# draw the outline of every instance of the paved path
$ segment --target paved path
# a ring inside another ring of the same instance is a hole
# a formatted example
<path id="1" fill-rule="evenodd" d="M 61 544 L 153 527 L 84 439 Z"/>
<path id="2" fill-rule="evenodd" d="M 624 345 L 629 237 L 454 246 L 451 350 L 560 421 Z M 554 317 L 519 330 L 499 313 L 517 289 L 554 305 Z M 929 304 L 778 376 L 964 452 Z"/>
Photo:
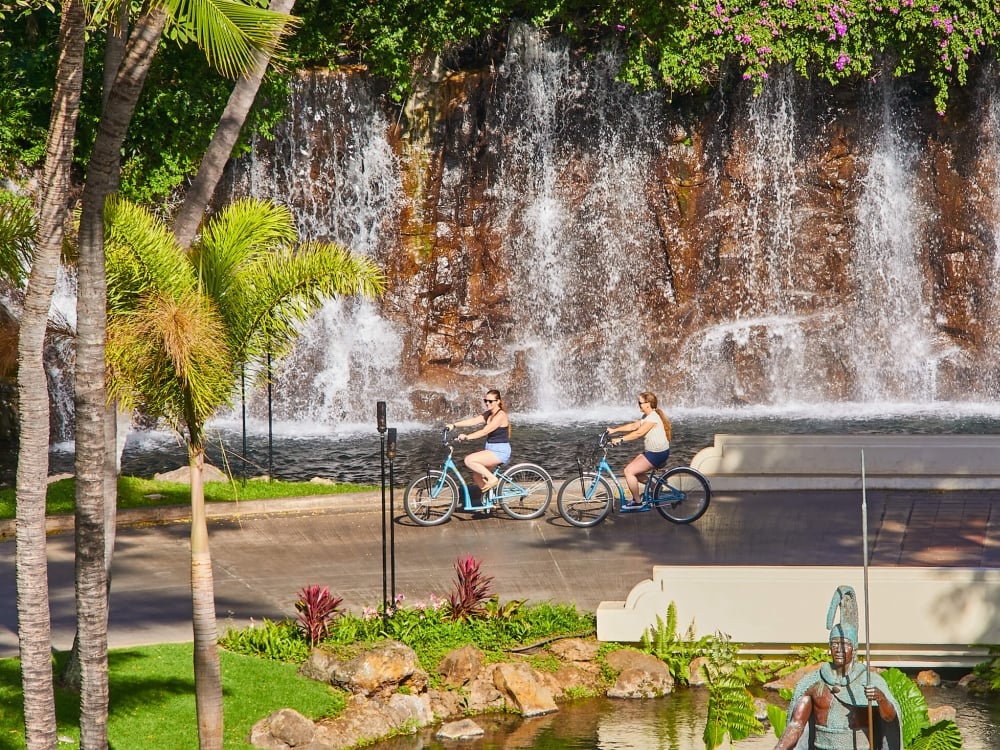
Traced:
<path id="1" fill-rule="evenodd" d="M 572 528 L 556 515 L 529 522 L 460 514 L 439 528 L 414 527 L 401 512 L 401 494 L 395 493 L 397 523 L 387 526 L 395 538 L 395 588 L 409 603 L 450 590 L 455 559 L 469 552 L 479 558 L 500 599 L 573 602 L 583 609 L 595 609 L 600 601 L 621 599 L 658 564 L 737 565 L 862 565 L 860 499 L 858 492 L 783 492 L 718 494 L 705 516 L 691 526 L 674 526 L 655 513 L 615 515 L 593 530 Z M 354 611 L 379 604 L 383 596 L 381 493 L 323 498 L 304 511 L 294 502 L 269 501 L 286 512 L 211 520 L 210 528 L 220 625 L 293 615 L 296 592 L 306 584 L 328 585 Z M 871 565 L 1000 567 L 1000 492 L 926 492 L 868 491 Z M 112 583 L 110 646 L 114 648 L 146 643 L 190 641 L 188 525 L 180 520 L 119 527 Z M 50 583 L 54 648 L 69 648 L 74 630 L 73 571 L 73 534 L 63 533 L 49 537 Z M 0 543 L 0 658 L 17 654 L 13 540 Z"/>

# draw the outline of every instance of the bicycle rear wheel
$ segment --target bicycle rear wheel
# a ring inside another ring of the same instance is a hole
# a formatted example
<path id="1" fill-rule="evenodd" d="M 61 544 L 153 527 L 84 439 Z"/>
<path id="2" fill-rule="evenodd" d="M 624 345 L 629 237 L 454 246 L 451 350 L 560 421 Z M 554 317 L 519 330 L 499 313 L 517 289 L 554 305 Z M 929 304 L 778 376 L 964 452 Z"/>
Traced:
<path id="1" fill-rule="evenodd" d="M 656 485 L 653 492 L 653 502 L 657 511 L 665 518 L 677 524 L 688 524 L 700 518 L 707 510 L 710 502 L 711 492 L 707 480 L 698 472 L 688 467 L 677 467 L 668 471 L 656 480 Z"/>
<path id="2" fill-rule="evenodd" d="M 560 488 L 557 497 L 557 505 L 560 515 L 571 525 L 584 528 L 595 526 L 606 518 L 611 510 L 615 494 L 610 483 L 603 477 L 589 472 L 565 481 Z"/>
<path id="3" fill-rule="evenodd" d="M 535 464 L 523 463 L 514 466 L 501 474 L 501 480 L 496 491 L 497 500 L 507 514 L 518 520 L 528 520 L 540 517 L 545 513 L 550 503 L 553 491 L 551 478 L 545 470 Z"/>
<path id="4" fill-rule="evenodd" d="M 457 485 L 453 478 L 438 471 L 433 471 L 412 481 L 406 489 L 404 496 L 404 508 L 407 515 L 414 523 L 423 526 L 434 526 L 446 522 L 454 512 L 459 500 L 459 493 Z"/>

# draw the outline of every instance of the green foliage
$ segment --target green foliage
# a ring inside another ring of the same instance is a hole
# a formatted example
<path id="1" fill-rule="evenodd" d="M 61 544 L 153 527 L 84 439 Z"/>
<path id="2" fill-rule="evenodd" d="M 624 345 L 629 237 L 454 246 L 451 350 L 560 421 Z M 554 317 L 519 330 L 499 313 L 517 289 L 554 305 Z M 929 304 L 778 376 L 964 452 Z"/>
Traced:
<path id="1" fill-rule="evenodd" d="M 277 661 L 293 663 L 300 663 L 306 660 L 309 654 L 309 645 L 297 623 L 289 619 L 282 620 L 277 622 L 264 618 L 260 624 L 253 623 L 248 627 L 240 629 L 230 628 L 219 640 L 219 645 L 231 652 Z"/>
<path id="2" fill-rule="evenodd" d="M 787 712 L 777 705 L 769 703 L 766 708 L 767 716 L 776 737 L 779 739 L 784 732 L 787 722 Z"/>
<path id="3" fill-rule="evenodd" d="M 696 640 L 693 621 L 682 636 L 678 631 L 676 605 L 671 601 L 666 612 L 666 621 L 659 616 L 656 617 L 656 625 L 643 634 L 641 641 L 642 648 L 665 663 L 674 679 L 686 685 L 690 680 L 689 667 L 691 661 L 697 656 L 704 654 L 711 640 L 708 635 Z"/>
<path id="4" fill-rule="evenodd" d="M 731 674 L 721 674 L 710 678 L 708 683 L 709 701 L 706 725 L 703 737 L 707 750 L 713 750 L 724 742 L 727 736 L 734 742 L 763 732 L 763 727 L 756 717 L 753 697 L 746 685 L 739 676 Z"/>
<path id="5" fill-rule="evenodd" d="M 770 74 L 785 66 L 792 66 L 800 75 L 824 79 L 834 84 L 880 73 L 883 60 L 891 63 L 890 71 L 897 76 L 924 70 L 935 90 L 938 110 L 944 112 L 950 87 L 966 84 L 970 59 L 995 46 L 1000 32 L 1000 17 L 992 0 L 888 0 L 876 3 L 865 0 L 778 0 L 749 4 L 734 0 L 691 0 L 666 6 L 655 2 L 613 5 L 602 15 L 606 23 L 620 27 L 627 56 L 622 78 L 642 88 L 662 86 L 676 93 L 700 89 L 718 82 L 729 64 L 759 91 Z"/>
<path id="6" fill-rule="evenodd" d="M 20 287 L 24 285 L 32 254 L 32 243 L 36 229 L 33 208 L 30 199 L 0 190 L 0 276 L 13 282 Z"/>
<path id="7" fill-rule="evenodd" d="M 960 732 L 956 724 L 950 720 L 943 720 L 933 725 L 924 728 L 911 744 L 907 746 L 907 750 L 962 750 L 963 744 Z"/>
<path id="8" fill-rule="evenodd" d="M 973 670 L 974 674 L 987 682 L 991 691 L 1000 691 L 1000 646 L 989 646 L 989 659 L 985 662 L 976 665 Z"/>
<path id="9" fill-rule="evenodd" d="M 881 673 L 900 708 L 904 747 L 908 746 L 914 737 L 929 724 L 926 702 L 917 685 L 904 673 L 897 669 L 890 669 Z"/>

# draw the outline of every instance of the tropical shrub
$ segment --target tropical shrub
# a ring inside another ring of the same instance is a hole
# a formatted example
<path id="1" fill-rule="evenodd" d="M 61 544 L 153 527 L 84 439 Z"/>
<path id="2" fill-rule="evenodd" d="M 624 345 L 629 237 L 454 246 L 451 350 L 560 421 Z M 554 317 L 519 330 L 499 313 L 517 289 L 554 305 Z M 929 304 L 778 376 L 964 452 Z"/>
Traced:
<path id="1" fill-rule="evenodd" d="M 306 586 L 299 592 L 295 607 L 298 613 L 297 621 L 300 629 L 311 647 L 327 636 L 334 619 L 342 613 L 340 605 L 343 601 L 342 597 L 333 596 L 330 592 L 328 587 L 313 584 Z"/>
<path id="2" fill-rule="evenodd" d="M 456 561 L 454 565 L 455 573 L 454 587 L 448 596 L 448 615 L 452 620 L 461 622 L 484 615 L 486 610 L 485 603 L 490 597 L 490 590 L 493 580 L 493 576 L 485 576 L 481 571 L 481 562 L 471 555 L 467 555 Z"/>

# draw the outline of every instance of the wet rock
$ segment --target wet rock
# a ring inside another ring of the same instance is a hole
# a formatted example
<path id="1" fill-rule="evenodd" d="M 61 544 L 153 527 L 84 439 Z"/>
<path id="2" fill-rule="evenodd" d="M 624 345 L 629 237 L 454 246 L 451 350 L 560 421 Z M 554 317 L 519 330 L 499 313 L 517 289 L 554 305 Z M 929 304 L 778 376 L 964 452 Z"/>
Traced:
<path id="1" fill-rule="evenodd" d="M 543 715 L 558 710 L 550 690 L 536 672 L 527 664 L 498 664 L 493 672 L 493 684 L 509 703 L 513 705 L 521 715 L 527 717 Z"/>
<path id="2" fill-rule="evenodd" d="M 484 730 L 471 719 L 465 719 L 444 724 L 434 736 L 440 739 L 455 740 L 472 739 L 484 735 Z"/>

